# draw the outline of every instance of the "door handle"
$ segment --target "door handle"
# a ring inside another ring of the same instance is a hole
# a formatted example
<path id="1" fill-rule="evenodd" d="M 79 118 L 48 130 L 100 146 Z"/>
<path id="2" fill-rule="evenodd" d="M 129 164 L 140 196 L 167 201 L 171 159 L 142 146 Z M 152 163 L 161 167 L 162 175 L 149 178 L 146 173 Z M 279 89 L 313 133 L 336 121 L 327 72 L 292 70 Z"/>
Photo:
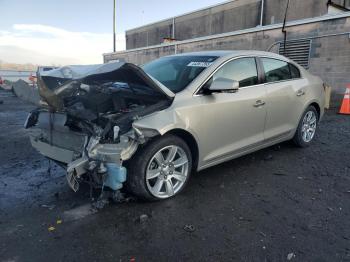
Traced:
<path id="1" fill-rule="evenodd" d="M 299 97 L 305 95 L 305 91 L 302 89 L 301 89 L 297 91 L 296 95 Z"/>
<path id="2" fill-rule="evenodd" d="M 265 102 L 261 100 L 257 100 L 255 104 L 254 103 L 254 107 L 259 107 L 265 105 Z"/>

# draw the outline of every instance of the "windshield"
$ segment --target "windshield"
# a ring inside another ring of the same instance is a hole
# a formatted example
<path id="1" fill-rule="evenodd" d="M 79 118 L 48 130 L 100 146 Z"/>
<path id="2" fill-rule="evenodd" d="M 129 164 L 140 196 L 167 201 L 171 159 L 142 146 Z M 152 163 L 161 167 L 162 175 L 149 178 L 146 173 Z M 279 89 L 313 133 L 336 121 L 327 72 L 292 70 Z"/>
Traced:
<path id="1" fill-rule="evenodd" d="M 206 68 L 210 66 L 218 57 L 216 56 L 174 56 L 170 57 L 164 57 L 153 61 L 142 66 L 142 68 L 146 73 L 150 75 L 156 79 L 168 88 L 175 93 L 182 91 L 189 84 Z"/>

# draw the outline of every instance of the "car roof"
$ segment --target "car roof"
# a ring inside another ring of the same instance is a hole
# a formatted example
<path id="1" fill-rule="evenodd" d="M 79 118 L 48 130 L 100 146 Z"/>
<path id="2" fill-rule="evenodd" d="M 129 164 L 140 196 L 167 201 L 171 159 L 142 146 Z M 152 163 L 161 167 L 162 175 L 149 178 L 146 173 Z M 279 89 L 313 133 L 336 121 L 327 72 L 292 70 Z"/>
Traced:
<path id="1" fill-rule="evenodd" d="M 261 51 L 253 50 L 213 50 L 211 51 L 202 51 L 194 52 L 184 53 L 173 55 L 171 56 L 210 56 L 227 57 L 246 56 L 244 55 L 255 56 L 266 56 L 279 59 L 288 60 L 290 60 L 285 57 L 274 53 Z"/>

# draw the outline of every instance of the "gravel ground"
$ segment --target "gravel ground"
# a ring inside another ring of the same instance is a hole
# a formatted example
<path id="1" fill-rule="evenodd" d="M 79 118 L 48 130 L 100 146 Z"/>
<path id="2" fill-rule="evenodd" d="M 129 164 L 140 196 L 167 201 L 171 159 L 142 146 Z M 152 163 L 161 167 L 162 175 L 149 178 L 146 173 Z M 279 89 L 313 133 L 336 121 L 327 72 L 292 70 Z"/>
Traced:
<path id="1" fill-rule="evenodd" d="M 65 183 L 64 170 L 45 159 L 30 146 L 27 132 L 22 127 L 27 114 L 33 107 L 2 91 L 0 97 L 0 150 L 0 261 L 133 261 L 183 261 L 350 261 L 350 116 L 337 115 L 334 110 L 327 112 L 313 145 L 306 149 L 295 148 L 291 143 L 283 143 L 211 168 L 193 175 L 188 186 L 181 195 L 167 201 L 153 203 L 133 202 L 118 204 L 110 204 L 99 210 L 92 209 L 87 187 L 74 194 Z"/>

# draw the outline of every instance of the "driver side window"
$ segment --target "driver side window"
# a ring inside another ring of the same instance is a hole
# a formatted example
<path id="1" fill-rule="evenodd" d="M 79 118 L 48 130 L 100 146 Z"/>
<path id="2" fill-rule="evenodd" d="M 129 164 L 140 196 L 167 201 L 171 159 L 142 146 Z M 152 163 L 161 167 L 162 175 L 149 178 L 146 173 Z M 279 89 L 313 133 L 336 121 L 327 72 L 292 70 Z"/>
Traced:
<path id="1" fill-rule="evenodd" d="M 256 63 L 254 58 L 240 58 L 231 61 L 227 63 L 218 70 L 213 76 L 213 80 L 220 78 L 224 78 L 237 81 L 239 82 L 239 87 L 244 87 L 258 84 L 258 76 Z"/>

